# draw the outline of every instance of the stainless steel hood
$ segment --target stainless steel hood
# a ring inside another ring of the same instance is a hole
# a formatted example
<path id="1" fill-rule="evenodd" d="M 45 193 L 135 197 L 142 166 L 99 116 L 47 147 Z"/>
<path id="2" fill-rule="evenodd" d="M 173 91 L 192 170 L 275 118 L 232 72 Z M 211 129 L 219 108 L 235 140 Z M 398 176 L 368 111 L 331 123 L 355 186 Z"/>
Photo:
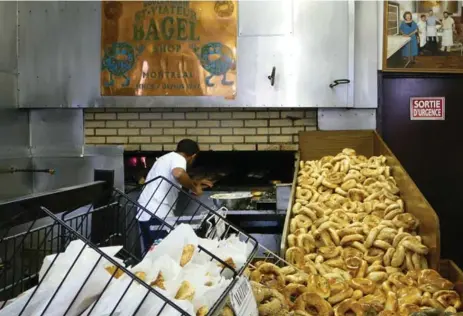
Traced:
<path id="1" fill-rule="evenodd" d="M 359 15 L 362 20 L 356 19 L 356 13 L 369 3 L 362 1 L 330 1 L 276 0 L 252 1 L 239 1 L 238 78 L 237 96 L 235 100 L 227 100 L 217 97 L 100 97 L 100 53 L 101 3 L 92 1 L 34 1 L 0 2 L 0 44 L 5 48 L 0 51 L 0 107 L 41 108 L 126 107 L 334 107 L 355 107 L 359 89 L 353 85 L 367 87 L 376 77 L 376 51 L 362 48 L 362 52 L 354 51 L 354 47 L 359 47 L 355 29 L 375 28 L 379 24 L 373 11 L 367 16 Z M 341 85 L 332 90 L 328 86 L 331 80 L 348 78 L 355 84 Z M 276 69 L 275 87 L 271 87 L 267 78 L 275 65 Z M 370 36 L 359 40 L 376 44 L 378 38 Z"/>

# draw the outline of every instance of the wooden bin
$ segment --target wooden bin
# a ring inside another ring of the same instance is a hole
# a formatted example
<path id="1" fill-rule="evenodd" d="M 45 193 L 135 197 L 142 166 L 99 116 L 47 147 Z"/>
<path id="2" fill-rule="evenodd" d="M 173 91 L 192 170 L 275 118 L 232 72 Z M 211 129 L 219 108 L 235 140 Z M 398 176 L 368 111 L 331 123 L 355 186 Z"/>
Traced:
<path id="1" fill-rule="evenodd" d="M 424 197 L 400 163 L 376 131 L 325 131 L 303 132 L 299 133 L 299 160 L 303 161 L 312 160 L 317 160 L 327 155 L 335 155 L 340 152 L 345 148 L 350 148 L 355 149 L 357 153 L 367 157 L 380 155 L 384 155 L 400 190 L 400 194 L 405 203 L 405 209 L 417 217 L 420 221 L 419 232 L 424 244 L 429 247 L 429 252 L 428 257 L 429 267 L 434 269 L 439 270 L 440 251 L 440 239 L 439 220 L 434 210 Z M 286 239 L 289 232 L 289 223 L 292 216 L 291 211 L 294 200 L 297 177 L 299 169 L 299 162 L 298 160 L 295 170 L 290 202 L 287 211 L 284 227 L 280 250 L 283 258 L 286 250 Z"/>
<path id="2" fill-rule="evenodd" d="M 454 283 L 454 288 L 459 294 L 461 299 L 463 300 L 463 273 L 461 269 L 451 260 L 444 259 L 440 261 L 439 270 L 440 274 L 445 278 L 449 280 L 453 283 Z"/>

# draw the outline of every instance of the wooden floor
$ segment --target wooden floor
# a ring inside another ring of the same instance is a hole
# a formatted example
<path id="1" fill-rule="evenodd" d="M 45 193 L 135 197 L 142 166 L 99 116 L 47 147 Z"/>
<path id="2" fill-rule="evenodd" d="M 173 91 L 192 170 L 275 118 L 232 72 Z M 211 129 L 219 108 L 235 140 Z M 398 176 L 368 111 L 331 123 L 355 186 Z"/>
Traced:
<path id="1" fill-rule="evenodd" d="M 416 57 L 416 63 L 412 64 L 411 62 L 407 67 L 407 69 L 461 69 L 463 72 L 463 57 L 459 51 L 454 51 L 452 52 L 439 52 L 440 56 L 426 56 L 420 55 Z M 400 56 L 399 58 L 389 59 L 388 62 L 388 68 L 403 68 L 407 61 Z"/>
<path id="2" fill-rule="evenodd" d="M 449 69 L 463 69 L 463 56 L 460 56 L 460 52 L 452 52 L 446 56 L 416 56 L 416 64 L 409 64 L 408 67 L 413 69 L 415 68 L 438 69 L 446 68 Z"/>

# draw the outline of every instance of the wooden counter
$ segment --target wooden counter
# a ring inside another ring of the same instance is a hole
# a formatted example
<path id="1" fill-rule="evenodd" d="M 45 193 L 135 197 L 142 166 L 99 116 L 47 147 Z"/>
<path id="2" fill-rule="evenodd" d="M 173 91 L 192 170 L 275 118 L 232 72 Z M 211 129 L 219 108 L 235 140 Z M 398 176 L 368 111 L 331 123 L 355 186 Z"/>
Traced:
<path id="1" fill-rule="evenodd" d="M 356 150 L 358 154 L 364 155 L 367 157 L 381 155 L 387 156 L 387 164 L 391 167 L 392 175 L 395 179 L 400 190 L 400 194 L 405 203 L 405 210 L 418 218 L 420 222 L 418 234 L 422 236 L 424 244 L 429 247 L 428 261 L 430 267 L 439 271 L 440 249 L 440 239 L 439 220 L 434 210 L 424 197 L 400 163 L 376 131 L 316 131 L 312 132 L 301 132 L 299 135 L 299 159 L 304 161 L 309 160 L 317 160 L 327 155 L 336 155 L 345 148 L 351 148 Z M 290 202 L 287 211 L 281 244 L 281 255 L 283 258 L 286 250 L 286 238 L 289 232 L 289 223 L 292 216 L 291 211 L 294 199 L 297 177 L 299 170 L 299 160 L 296 165 Z"/>

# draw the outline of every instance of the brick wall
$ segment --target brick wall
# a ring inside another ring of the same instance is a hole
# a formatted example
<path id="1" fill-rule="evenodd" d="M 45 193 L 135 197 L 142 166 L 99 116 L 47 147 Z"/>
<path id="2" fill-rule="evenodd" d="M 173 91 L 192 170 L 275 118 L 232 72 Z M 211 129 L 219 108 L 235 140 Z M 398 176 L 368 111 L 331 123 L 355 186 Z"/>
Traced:
<path id="1" fill-rule="evenodd" d="M 284 110 L 270 109 L 258 110 L 236 109 L 128 109 L 110 108 L 112 109 L 85 109 L 85 138 L 87 144 L 124 144 L 126 150 L 167 151 L 174 150 L 177 142 L 182 139 L 187 137 L 198 141 L 202 150 L 228 151 L 233 150 L 297 150 L 298 132 L 316 130 L 317 126 L 316 115 L 316 110 L 288 109 Z"/>

